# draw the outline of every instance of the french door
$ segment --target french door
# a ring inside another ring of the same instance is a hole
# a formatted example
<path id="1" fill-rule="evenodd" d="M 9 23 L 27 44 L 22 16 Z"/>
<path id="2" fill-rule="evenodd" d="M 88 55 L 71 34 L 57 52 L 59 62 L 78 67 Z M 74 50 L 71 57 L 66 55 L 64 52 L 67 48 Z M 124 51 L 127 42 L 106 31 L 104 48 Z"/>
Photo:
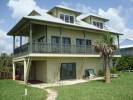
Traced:
<path id="1" fill-rule="evenodd" d="M 61 64 L 60 73 L 60 79 L 63 80 L 72 79 L 76 79 L 76 63 L 63 63 Z"/>

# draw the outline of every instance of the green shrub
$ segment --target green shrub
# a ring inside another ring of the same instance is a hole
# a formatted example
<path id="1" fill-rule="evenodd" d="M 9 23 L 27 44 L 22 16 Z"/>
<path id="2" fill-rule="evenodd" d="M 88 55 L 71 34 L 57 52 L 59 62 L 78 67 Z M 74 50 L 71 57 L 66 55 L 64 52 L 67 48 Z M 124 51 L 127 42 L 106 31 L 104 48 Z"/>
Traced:
<path id="1" fill-rule="evenodd" d="M 117 73 L 117 69 L 114 67 L 112 68 L 110 69 L 112 70 L 110 70 L 112 74 L 113 74 Z"/>
<path id="2" fill-rule="evenodd" d="M 116 63 L 116 68 L 118 71 L 129 70 L 133 70 L 133 56 L 122 56 L 121 58 L 115 59 L 114 60 Z"/>
<path id="3" fill-rule="evenodd" d="M 98 72 L 98 76 L 104 76 L 104 70 L 99 70 Z"/>

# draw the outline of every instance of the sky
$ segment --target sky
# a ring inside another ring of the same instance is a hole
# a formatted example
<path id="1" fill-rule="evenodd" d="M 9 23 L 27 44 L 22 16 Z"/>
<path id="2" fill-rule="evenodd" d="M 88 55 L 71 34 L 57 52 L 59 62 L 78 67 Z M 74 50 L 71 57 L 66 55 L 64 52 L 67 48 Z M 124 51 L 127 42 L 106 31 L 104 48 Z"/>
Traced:
<path id="1" fill-rule="evenodd" d="M 110 27 L 124 34 L 124 35 L 120 37 L 120 39 L 121 41 L 125 39 L 131 39 L 133 40 L 133 0 L 0 0 L 0 53 L 3 52 L 12 52 L 12 37 L 10 37 L 6 35 L 9 30 L 24 16 L 25 16 L 29 13 L 34 9 L 36 9 L 42 12 L 45 12 L 56 5 L 61 5 L 69 7 L 80 11 L 84 13 L 92 13 L 100 15 L 109 19 L 110 19 L 110 22 L 108 23 Z"/>

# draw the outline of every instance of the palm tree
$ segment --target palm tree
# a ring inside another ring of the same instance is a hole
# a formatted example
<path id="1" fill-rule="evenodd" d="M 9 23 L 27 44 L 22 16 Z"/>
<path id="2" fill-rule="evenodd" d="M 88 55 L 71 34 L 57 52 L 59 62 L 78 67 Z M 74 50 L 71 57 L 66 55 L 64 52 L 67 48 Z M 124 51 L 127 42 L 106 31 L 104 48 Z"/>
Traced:
<path id="1" fill-rule="evenodd" d="M 114 43 L 114 38 L 111 34 L 107 33 L 109 34 L 104 34 L 102 38 L 102 41 L 96 42 L 95 46 L 95 50 L 100 53 L 100 55 L 103 60 L 104 67 L 105 71 L 105 81 L 106 83 L 110 83 L 111 82 L 110 73 L 110 63 L 111 59 L 114 54 L 116 50 L 116 45 Z"/>

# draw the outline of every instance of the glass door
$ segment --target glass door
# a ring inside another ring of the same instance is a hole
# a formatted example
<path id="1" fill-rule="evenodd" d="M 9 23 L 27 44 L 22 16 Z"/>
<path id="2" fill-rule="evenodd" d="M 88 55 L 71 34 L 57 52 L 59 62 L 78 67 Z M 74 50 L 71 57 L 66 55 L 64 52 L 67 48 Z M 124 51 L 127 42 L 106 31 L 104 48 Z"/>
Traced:
<path id="1" fill-rule="evenodd" d="M 61 80 L 72 79 L 76 79 L 76 63 L 62 63 L 61 65 L 60 74 L 60 78 Z"/>

